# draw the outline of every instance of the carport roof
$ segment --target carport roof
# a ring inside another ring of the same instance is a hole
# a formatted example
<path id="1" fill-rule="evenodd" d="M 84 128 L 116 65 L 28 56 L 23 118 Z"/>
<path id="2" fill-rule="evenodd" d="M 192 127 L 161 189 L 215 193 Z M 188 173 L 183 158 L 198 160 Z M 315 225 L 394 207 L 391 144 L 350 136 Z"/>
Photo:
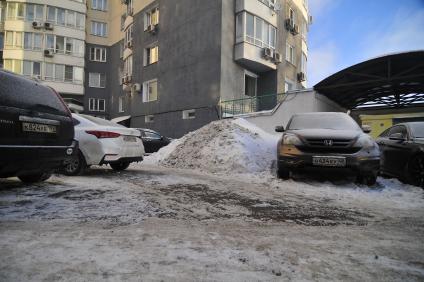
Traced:
<path id="1" fill-rule="evenodd" d="M 314 86 L 315 90 L 347 109 L 364 108 L 388 108 L 411 107 L 424 106 L 424 50 L 393 54 L 372 59 L 352 66 L 338 72 L 325 79 Z"/>

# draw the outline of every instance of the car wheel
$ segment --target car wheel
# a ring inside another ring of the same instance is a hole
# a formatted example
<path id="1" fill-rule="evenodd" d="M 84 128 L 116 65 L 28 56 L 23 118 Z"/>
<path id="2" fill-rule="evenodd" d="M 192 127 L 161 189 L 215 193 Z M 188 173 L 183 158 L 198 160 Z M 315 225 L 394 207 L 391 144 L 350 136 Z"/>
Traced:
<path id="1" fill-rule="evenodd" d="M 412 158 L 408 165 L 407 180 L 408 183 L 424 188 L 424 155 L 417 155 Z"/>
<path id="2" fill-rule="evenodd" d="M 121 171 L 127 169 L 129 167 L 130 163 L 131 162 L 119 162 L 117 163 L 111 163 L 110 166 L 111 166 L 113 170 L 117 171 Z"/>
<path id="3" fill-rule="evenodd" d="M 287 180 L 290 178 L 290 171 L 286 168 L 279 166 L 278 165 L 277 173 L 278 177 L 282 179 Z"/>
<path id="4" fill-rule="evenodd" d="M 61 171 L 64 175 L 71 176 L 75 176 L 80 174 L 83 172 L 87 165 L 84 157 L 80 151 L 78 155 L 73 157 L 69 159 L 64 162 L 64 166 Z"/>
<path id="5" fill-rule="evenodd" d="M 18 177 L 22 182 L 27 183 L 33 183 L 42 182 L 46 180 L 51 177 L 51 173 L 47 172 L 39 172 L 41 173 L 27 174 L 23 175 L 19 175 Z"/>
<path id="6" fill-rule="evenodd" d="M 356 180 L 356 182 L 360 184 L 364 184 L 368 186 L 372 186 L 376 184 L 377 178 L 377 173 L 372 173 L 373 172 L 369 173 L 358 173 Z"/>

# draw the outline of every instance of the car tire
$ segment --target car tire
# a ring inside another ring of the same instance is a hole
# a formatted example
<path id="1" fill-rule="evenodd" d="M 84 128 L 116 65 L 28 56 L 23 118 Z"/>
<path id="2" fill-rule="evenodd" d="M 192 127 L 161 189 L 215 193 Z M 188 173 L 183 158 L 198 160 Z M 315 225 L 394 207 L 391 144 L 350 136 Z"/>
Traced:
<path id="1" fill-rule="evenodd" d="M 368 186 L 372 186 L 376 184 L 377 178 L 377 173 L 369 172 L 371 173 L 358 173 L 356 180 L 356 182 L 360 184 L 364 184 Z"/>
<path id="2" fill-rule="evenodd" d="M 51 173 L 49 172 L 38 172 L 40 173 L 36 173 L 20 175 L 17 177 L 24 183 L 29 183 L 27 184 L 34 183 L 42 182 L 44 181 L 51 177 Z"/>
<path id="3" fill-rule="evenodd" d="M 120 162 L 116 163 L 110 163 L 111 168 L 116 171 L 122 171 L 128 168 L 130 164 L 130 162 Z"/>
<path id="4" fill-rule="evenodd" d="M 424 188 L 424 154 L 420 154 L 415 156 L 409 161 L 407 171 L 406 179 L 408 183 L 416 186 Z"/>
<path id="5" fill-rule="evenodd" d="M 65 162 L 64 166 L 61 170 L 61 173 L 68 176 L 74 176 L 82 174 L 85 169 L 87 166 L 85 159 L 82 153 L 79 151 L 78 155 L 66 161 Z"/>
<path id="6" fill-rule="evenodd" d="M 284 180 L 288 180 L 290 177 L 290 171 L 286 168 L 279 166 L 278 165 L 277 173 L 278 177 Z"/>

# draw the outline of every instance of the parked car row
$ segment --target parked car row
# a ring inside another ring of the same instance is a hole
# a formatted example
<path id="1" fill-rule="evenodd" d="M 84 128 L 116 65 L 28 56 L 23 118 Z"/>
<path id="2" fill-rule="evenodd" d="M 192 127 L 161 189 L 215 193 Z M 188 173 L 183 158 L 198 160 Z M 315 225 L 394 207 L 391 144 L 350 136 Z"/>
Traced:
<path id="1" fill-rule="evenodd" d="M 54 89 L 42 85 L 38 82 L 4 70 L 0 70 L 0 178 L 17 176 L 21 181 L 29 183 L 43 181 L 49 178 L 52 171 L 58 170 L 67 175 L 75 175 L 79 174 L 92 165 L 101 165 L 108 164 L 115 170 L 124 170 L 133 162 L 142 161 L 145 154 L 144 144 L 148 153 L 152 153 L 169 144 L 170 139 L 162 136 L 157 132 L 147 129 L 131 129 L 106 120 L 86 115 L 72 114 L 61 97 Z"/>
<path id="2" fill-rule="evenodd" d="M 344 168 L 352 170 L 356 173 L 358 182 L 370 185 L 375 184 L 378 173 L 399 177 L 403 181 L 419 186 L 424 187 L 424 122 L 414 122 L 395 125 L 382 133 L 376 142 L 368 134 L 369 128 L 361 129 L 358 125 L 348 114 L 324 112 L 322 113 L 307 113 L 294 115 L 289 121 L 286 129 L 281 126 L 276 126 L 276 131 L 283 133 L 278 143 L 277 151 L 278 167 L 278 177 L 288 180 L 291 172 L 308 167 Z"/>

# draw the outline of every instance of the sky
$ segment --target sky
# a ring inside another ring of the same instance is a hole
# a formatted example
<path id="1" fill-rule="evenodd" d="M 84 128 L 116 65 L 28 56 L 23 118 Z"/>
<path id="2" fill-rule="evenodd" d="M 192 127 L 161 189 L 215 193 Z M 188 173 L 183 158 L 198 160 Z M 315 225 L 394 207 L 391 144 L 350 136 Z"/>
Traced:
<path id="1" fill-rule="evenodd" d="M 313 18 L 313 22 L 309 29 L 308 46 L 308 70 L 309 88 L 330 75 L 350 66 L 372 58 L 391 53 L 415 50 L 424 50 L 424 0 L 309 0 L 309 12 Z"/>

